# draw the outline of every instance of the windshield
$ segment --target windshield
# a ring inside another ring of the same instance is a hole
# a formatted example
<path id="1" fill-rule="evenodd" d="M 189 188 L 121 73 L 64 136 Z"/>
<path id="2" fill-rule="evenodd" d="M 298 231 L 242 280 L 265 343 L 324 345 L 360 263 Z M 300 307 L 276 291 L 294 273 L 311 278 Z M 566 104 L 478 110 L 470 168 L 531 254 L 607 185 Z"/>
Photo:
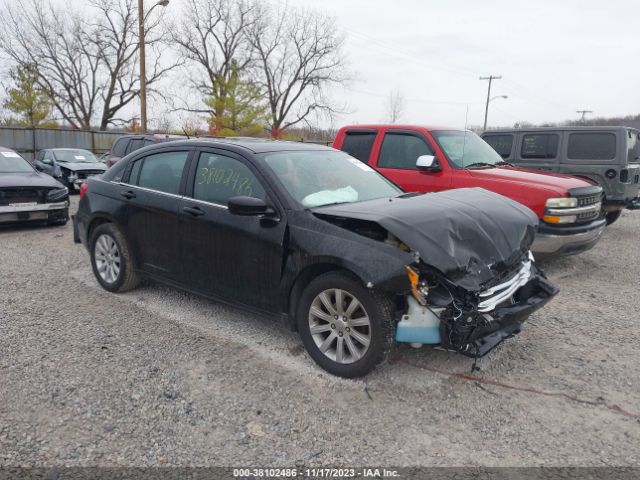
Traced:
<path id="1" fill-rule="evenodd" d="M 0 173 L 32 173 L 34 170 L 30 163 L 20 156 L 18 153 L 10 151 L 0 151 Z"/>
<path id="2" fill-rule="evenodd" d="M 90 151 L 81 149 L 65 149 L 63 150 L 54 150 L 54 155 L 56 160 L 62 162 L 75 162 L 84 163 L 86 162 L 91 163 L 98 162 L 97 158 Z"/>
<path id="3" fill-rule="evenodd" d="M 366 164 L 342 152 L 328 151 L 292 151 L 268 153 L 261 155 L 265 162 L 275 174 L 282 185 L 295 200 L 305 207 L 312 207 L 338 203 L 349 203 L 387 197 L 394 197 L 402 193 L 402 191 Z"/>
<path id="4" fill-rule="evenodd" d="M 455 167 L 460 168 L 490 166 L 497 164 L 503 163 L 501 156 L 487 143 L 478 136 L 472 132 L 466 131 L 433 131 L 431 133 L 450 161 Z"/>

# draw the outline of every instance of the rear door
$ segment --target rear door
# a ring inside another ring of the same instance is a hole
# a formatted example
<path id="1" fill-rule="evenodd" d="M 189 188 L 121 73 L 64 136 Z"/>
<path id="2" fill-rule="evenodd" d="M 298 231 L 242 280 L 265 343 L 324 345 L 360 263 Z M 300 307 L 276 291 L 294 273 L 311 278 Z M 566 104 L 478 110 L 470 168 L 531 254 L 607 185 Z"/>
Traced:
<path id="1" fill-rule="evenodd" d="M 228 151 L 209 148 L 200 151 L 193 161 L 188 183 L 188 196 L 181 200 L 180 220 L 182 264 L 185 271 L 184 276 L 191 287 L 224 300 L 237 302 L 275 313 L 279 311 L 279 292 L 283 261 L 283 241 L 286 224 L 282 209 L 276 204 L 275 198 L 254 166 L 243 157 Z M 266 220 L 256 216 L 241 216 L 231 214 L 227 207 L 229 198 L 240 195 L 261 198 L 279 211 L 279 221 Z"/>
<path id="2" fill-rule="evenodd" d="M 430 143 L 420 132 L 405 130 L 386 130 L 384 134 L 375 165 L 377 170 L 406 191 L 413 192 L 431 192 L 449 189 L 451 185 L 451 177 L 448 163 L 443 159 L 438 158 L 440 171 L 425 171 L 416 169 L 416 162 L 419 156 L 426 155 L 436 155 L 435 150 Z"/>
<path id="3" fill-rule="evenodd" d="M 123 226 L 139 267 L 150 273 L 175 281 L 182 281 L 179 254 L 179 221 L 178 216 L 181 198 L 187 175 L 187 161 L 192 150 L 188 147 L 157 152 L 137 159 L 128 166 L 125 176 L 128 180 L 119 186 L 119 193 L 126 204 Z"/>

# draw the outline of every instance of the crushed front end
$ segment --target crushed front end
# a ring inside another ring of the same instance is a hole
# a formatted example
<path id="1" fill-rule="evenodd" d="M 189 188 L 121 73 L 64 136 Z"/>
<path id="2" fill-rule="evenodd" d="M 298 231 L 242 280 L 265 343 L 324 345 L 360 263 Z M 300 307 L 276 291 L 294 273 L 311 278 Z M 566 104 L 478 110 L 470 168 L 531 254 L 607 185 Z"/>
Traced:
<path id="1" fill-rule="evenodd" d="M 558 293 L 557 289 L 536 266 L 532 255 L 528 252 L 509 267 L 501 266 L 493 280 L 484 284 L 474 292 L 462 287 L 420 261 L 407 267 L 407 273 L 411 287 L 411 294 L 406 299 L 406 311 L 397 325 L 396 340 L 418 346 L 424 344 L 439 344 L 442 348 L 458 352 L 471 357 L 480 357 L 485 355 L 502 341 L 519 333 L 523 322 L 534 312 L 546 304 Z"/>

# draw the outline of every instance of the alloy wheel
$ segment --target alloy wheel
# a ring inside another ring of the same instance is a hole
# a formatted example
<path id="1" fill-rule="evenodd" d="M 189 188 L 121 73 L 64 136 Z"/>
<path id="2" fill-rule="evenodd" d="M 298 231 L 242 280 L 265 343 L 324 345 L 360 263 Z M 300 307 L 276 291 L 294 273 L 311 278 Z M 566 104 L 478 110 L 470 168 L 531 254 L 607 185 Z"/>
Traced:
<path id="1" fill-rule="evenodd" d="M 121 265 L 121 256 L 117 245 L 114 239 L 110 236 L 106 234 L 101 234 L 96 241 L 94 249 L 94 257 L 98 273 L 103 281 L 110 284 L 116 282 L 120 273 Z"/>
<path id="2" fill-rule="evenodd" d="M 369 317 L 360 301 L 346 290 L 338 289 L 329 289 L 323 291 L 316 296 L 311 305 L 308 318 L 310 333 L 317 347 L 326 357 L 340 364 L 349 364 L 360 360 L 368 351 L 371 341 L 371 325 Z"/>

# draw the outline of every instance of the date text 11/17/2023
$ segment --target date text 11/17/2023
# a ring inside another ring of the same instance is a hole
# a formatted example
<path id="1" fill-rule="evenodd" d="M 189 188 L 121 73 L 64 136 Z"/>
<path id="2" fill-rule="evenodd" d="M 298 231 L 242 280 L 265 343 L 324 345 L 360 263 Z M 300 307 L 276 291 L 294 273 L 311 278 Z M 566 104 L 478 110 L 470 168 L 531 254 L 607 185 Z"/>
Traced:
<path id="1" fill-rule="evenodd" d="M 354 478 L 394 478 L 399 476 L 399 472 L 393 469 L 381 468 L 303 468 L 299 469 L 295 468 L 237 468 L 233 469 L 233 478 L 293 478 L 297 477 L 312 478 L 333 478 L 337 479 Z"/>

